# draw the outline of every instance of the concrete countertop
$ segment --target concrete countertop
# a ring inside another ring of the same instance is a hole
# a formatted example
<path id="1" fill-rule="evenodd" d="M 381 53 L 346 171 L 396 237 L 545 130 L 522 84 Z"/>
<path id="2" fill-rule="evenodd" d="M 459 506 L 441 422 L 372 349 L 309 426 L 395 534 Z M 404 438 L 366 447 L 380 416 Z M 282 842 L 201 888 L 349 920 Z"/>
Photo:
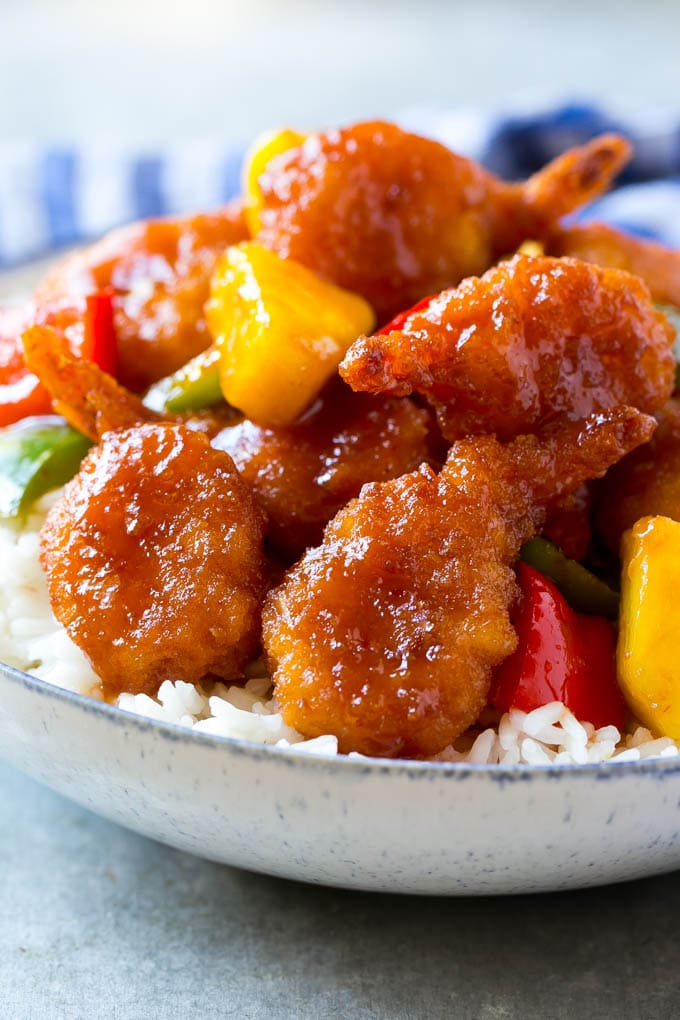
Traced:
<path id="1" fill-rule="evenodd" d="M 458 1020 L 566 1020 L 615 1018 L 661 1020 L 678 1016 L 680 874 L 578 893 L 499 899 L 404 898 L 317 888 L 239 871 L 201 861 L 128 832 L 74 805 L 0 764 L 0 1015 L 6 1020 L 127 1020 L 133 1018 L 347 1018 L 351 1020 L 454 1017 Z"/>

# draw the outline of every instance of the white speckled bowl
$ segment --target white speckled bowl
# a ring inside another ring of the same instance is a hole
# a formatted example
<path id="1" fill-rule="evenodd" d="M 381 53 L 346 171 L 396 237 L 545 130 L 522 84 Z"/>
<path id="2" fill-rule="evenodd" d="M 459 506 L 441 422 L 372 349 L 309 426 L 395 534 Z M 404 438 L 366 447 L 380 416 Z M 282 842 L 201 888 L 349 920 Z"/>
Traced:
<path id="1" fill-rule="evenodd" d="M 57 688 L 5 666 L 0 666 L 0 756 L 91 810 L 150 837 L 206 858 L 245 868 L 316 883 L 394 892 L 441 894 L 487 894 L 566 889 L 617 881 L 666 871 L 680 866 L 680 762 L 676 759 L 566 767 L 514 767 L 372 761 L 323 757 L 190 732 L 180 727 L 141 718 Z"/>

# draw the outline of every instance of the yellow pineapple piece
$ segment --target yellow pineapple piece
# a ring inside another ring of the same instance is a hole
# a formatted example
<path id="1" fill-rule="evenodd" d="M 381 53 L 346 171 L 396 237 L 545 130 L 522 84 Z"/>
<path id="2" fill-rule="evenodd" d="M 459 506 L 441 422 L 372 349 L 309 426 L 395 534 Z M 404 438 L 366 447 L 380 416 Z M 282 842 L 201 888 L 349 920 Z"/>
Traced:
<path id="1" fill-rule="evenodd" d="M 624 536 L 622 544 L 622 582 L 617 667 L 619 682 L 632 711 L 641 722 L 658 735 L 680 739 L 680 607 L 677 601 L 680 590 L 680 523 L 663 516 L 641 518 Z"/>
<path id="2" fill-rule="evenodd" d="M 274 157 L 300 145 L 306 136 L 290 129 L 283 129 L 278 131 L 268 133 L 259 137 L 246 155 L 243 173 L 243 193 L 245 201 L 245 217 L 251 236 L 256 237 L 260 228 L 260 215 L 263 204 L 259 181 L 268 164 Z"/>
<path id="3" fill-rule="evenodd" d="M 518 247 L 517 252 L 519 254 L 523 254 L 532 257 L 539 257 L 545 255 L 545 246 L 542 242 L 535 240 L 526 240 Z"/>
<path id="4" fill-rule="evenodd" d="M 261 425 L 282 425 L 292 423 L 307 408 L 334 372 L 349 346 L 358 335 L 371 332 L 376 322 L 372 307 L 361 297 L 322 280 L 309 269 L 290 259 L 284 260 L 257 243 L 245 242 L 229 248 L 218 264 L 212 280 L 211 297 L 206 307 L 208 325 L 220 352 L 220 383 L 226 402 L 242 411 L 247 418 Z"/>

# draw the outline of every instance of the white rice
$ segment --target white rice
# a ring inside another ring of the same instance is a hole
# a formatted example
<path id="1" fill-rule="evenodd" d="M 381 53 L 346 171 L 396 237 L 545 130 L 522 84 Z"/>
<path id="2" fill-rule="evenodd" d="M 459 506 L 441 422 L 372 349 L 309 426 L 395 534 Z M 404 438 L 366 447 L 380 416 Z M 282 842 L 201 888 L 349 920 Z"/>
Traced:
<path id="1" fill-rule="evenodd" d="M 47 682 L 100 699 L 99 681 L 86 658 L 52 616 L 38 556 L 38 532 L 48 508 L 58 497 L 58 492 L 43 498 L 25 522 L 0 522 L 0 562 L 3 574 L 0 589 L 0 659 Z M 679 746 L 670 738 L 657 738 L 641 725 L 622 735 L 614 725 L 596 729 L 589 723 L 580 723 L 562 703 L 556 702 L 527 713 L 514 709 L 500 717 L 489 712 L 483 722 L 435 758 L 440 761 L 511 765 L 546 765 L 581 764 L 678 756 Z M 189 683 L 164 681 L 155 699 L 145 695 L 121 694 L 116 704 L 122 709 L 135 714 L 181 725 L 199 732 L 237 738 L 284 748 L 295 745 L 297 750 L 324 755 L 338 754 L 337 739 L 328 734 L 309 741 L 285 724 L 271 693 L 271 684 L 263 669 L 254 663 L 244 687 L 217 684 L 209 694 Z"/>

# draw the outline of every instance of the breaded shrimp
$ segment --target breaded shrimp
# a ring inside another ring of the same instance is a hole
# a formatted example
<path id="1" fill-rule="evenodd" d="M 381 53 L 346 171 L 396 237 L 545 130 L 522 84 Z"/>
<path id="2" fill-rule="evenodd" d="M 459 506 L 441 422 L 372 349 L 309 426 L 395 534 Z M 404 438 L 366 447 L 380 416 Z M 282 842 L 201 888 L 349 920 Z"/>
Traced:
<path id="1" fill-rule="evenodd" d="M 175 415 L 152 412 L 140 400 L 95 365 L 72 356 L 63 339 L 53 330 L 37 327 L 27 330 L 23 337 L 26 363 L 55 399 L 55 408 L 78 430 L 96 442 L 103 434 L 148 422 L 168 420 L 207 434 L 215 447 L 230 454 L 264 510 L 268 520 L 268 539 L 274 551 L 285 558 L 298 557 L 306 546 L 317 544 L 328 521 L 366 482 L 384 480 L 412 470 L 426 460 L 437 460 L 438 445 L 428 428 L 434 425 L 429 410 L 417 408 L 412 401 L 355 395 L 339 378 L 326 390 L 300 423 L 286 428 L 262 428 L 245 419 L 235 424 L 227 406 L 223 415 L 214 408 L 206 414 Z"/>
<path id="2" fill-rule="evenodd" d="M 259 241 L 283 257 L 297 260 L 331 281 L 368 299 L 382 323 L 423 297 L 481 272 L 529 238 L 540 239 L 552 230 L 560 218 L 605 191 L 631 153 L 628 143 L 621 137 L 607 134 L 565 154 L 522 184 L 505 183 L 474 162 L 458 155 L 438 143 L 406 132 L 389 122 L 367 122 L 310 136 L 299 146 L 272 158 L 258 180 L 261 198 Z"/>
<path id="3" fill-rule="evenodd" d="M 107 431 L 129 428 L 142 423 L 162 420 L 159 415 L 149 410 L 136 395 L 128 391 L 94 363 L 74 356 L 61 336 L 51 327 L 33 326 L 24 332 L 22 339 L 26 366 L 35 374 L 54 400 L 54 409 L 61 414 L 79 431 L 95 441 Z"/>
<path id="4" fill-rule="evenodd" d="M 655 301 L 680 308 L 680 251 L 669 249 L 658 242 L 631 236 L 620 230 L 605 224 L 594 223 L 582 226 L 574 226 L 556 231 L 549 240 L 547 247 L 550 254 L 571 256 L 606 267 L 623 269 L 640 277 L 645 281 Z"/>
<path id="5" fill-rule="evenodd" d="M 290 427 L 264 428 L 246 420 L 225 429 L 213 439 L 213 445 L 228 452 L 246 480 L 250 483 L 268 518 L 268 540 L 281 555 L 298 557 L 306 547 L 320 543 L 325 525 L 348 500 L 357 496 L 363 484 L 372 481 L 383 481 L 411 471 L 430 458 L 433 452 L 428 434 L 429 412 L 416 407 L 412 401 L 370 397 L 355 394 L 339 380 L 327 389 L 301 422 Z"/>
<path id="6" fill-rule="evenodd" d="M 546 502 L 575 489 L 650 437 L 655 422 L 632 408 L 620 408 L 563 426 L 545 439 L 522 435 L 505 447 L 489 435 L 456 442 L 439 476 L 429 466 L 390 482 L 369 485 L 328 524 L 322 546 L 308 551 L 279 588 L 269 593 L 263 615 L 263 638 L 284 720 L 310 738 L 328 732 L 338 736 L 340 751 L 382 755 L 429 756 L 441 751 L 476 721 L 487 699 L 493 669 L 515 650 L 516 640 L 508 612 L 517 590 L 512 568 L 522 544 L 541 528 Z"/>
<path id="7" fill-rule="evenodd" d="M 222 410 L 218 405 L 205 412 L 193 412 L 184 414 L 158 413 L 149 409 L 137 395 L 133 394 L 95 364 L 77 357 L 70 350 L 64 338 L 53 328 L 35 326 L 26 330 L 22 337 L 25 363 L 37 377 L 54 400 L 54 408 L 61 414 L 79 431 L 95 441 L 107 432 L 131 427 L 146 422 L 169 421 L 181 424 L 211 436 L 219 432 L 234 419 L 234 412 L 225 405 Z"/>
<path id="8" fill-rule="evenodd" d="M 610 470 L 595 490 L 595 525 L 611 550 L 618 554 L 622 533 L 643 517 L 661 515 L 680 522 L 680 400 L 672 399 L 657 416 L 659 425 L 650 443 L 631 454 Z"/>
<path id="9" fill-rule="evenodd" d="M 466 279 L 458 288 L 440 293 L 427 307 L 408 316 L 401 330 L 357 340 L 350 348 L 340 368 L 341 375 L 355 390 L 396 395 L 421 392 L 437 411 L 441 431 L 451 440 L 467 434 L 490 432 L 504 439 L 540 429 L 547 421 L 563 418 L 574 420 L 623 403 L 653 414 L 669 399 L 674 385 L 675 362 L 671 349 L 675 333 L 664 316 L 655 310 L 644 282 L 622 271 L 602 268 L 576 260 L 518 255 L 488 271 L 483 277 Z"/>
<path id="10" fill-rule="evenodd" d="M 154 695 L 163 679 L 197 682 L 211 676 L 235 681 L 259 645 L 260 609 L 264 590 L 263 521 L 251 493 L 227 454 L 211 448 L 205 437 L 178 424 L 150 423 L 120 432 L 108 432 L 87 457 L 48 515 L 41 532 L 41 561 L 54 614 L 92 663 L 108 698 L 124 691 Z"/>
<path id="11" fill-rule="evenodd" d="M 218 212 L 177 218 L 144 221 L 116 230 L 91 246 L 67 257 L 50 270 L 36 291 L 37 306 L 46 301 L 111 288 L 116 292 L 114 320 L 118 345 L 119 379 L 128 388 L 139 392 L 155 381 L 173 372 L 209 345 L 211 341 L 204 314 L 212 271 L 226 247 L 246 239 L 248 234 L 240 203 L 233 203 Z"/>

